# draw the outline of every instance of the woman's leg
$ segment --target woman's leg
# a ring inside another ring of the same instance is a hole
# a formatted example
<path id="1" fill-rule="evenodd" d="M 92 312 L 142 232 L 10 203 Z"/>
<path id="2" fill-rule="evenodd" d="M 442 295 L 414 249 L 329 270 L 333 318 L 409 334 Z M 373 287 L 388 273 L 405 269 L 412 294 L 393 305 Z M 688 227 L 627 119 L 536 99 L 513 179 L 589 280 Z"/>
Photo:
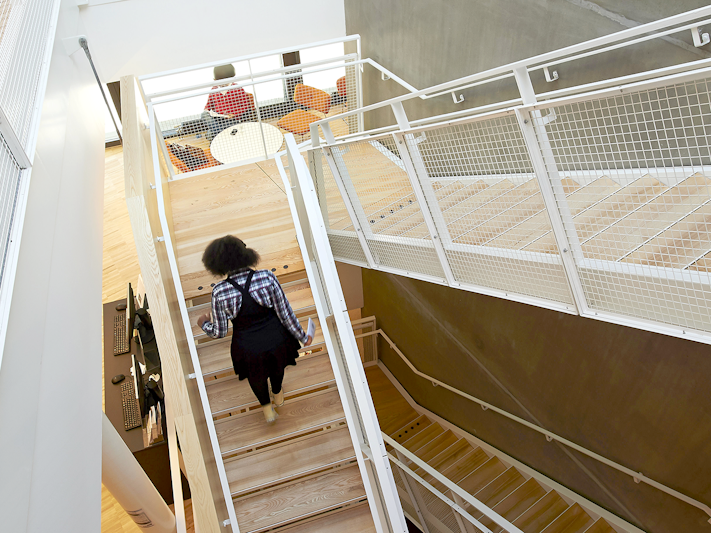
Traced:
<path id="1" fill-rule="evenodd" d="M 284 402 L 284 398 L 282 386 L 284 375 L 284 368 L 277 362 L 275 357 L 271 356 L 269 371 L 270 369 L 270 377 L 269 375 L 272 393 L 274 396 L 274 402 L 276 406 L 281 406 Z"/>
<path id="2" fill-rule="evenodd" d="M 248 376 L 248 380 L 251 388 L 260 404 L 260 405 L 264 406 L 272 403 L 270 398 L 268 384 L 266 379 L 257 379 L 252 376 Z"/>

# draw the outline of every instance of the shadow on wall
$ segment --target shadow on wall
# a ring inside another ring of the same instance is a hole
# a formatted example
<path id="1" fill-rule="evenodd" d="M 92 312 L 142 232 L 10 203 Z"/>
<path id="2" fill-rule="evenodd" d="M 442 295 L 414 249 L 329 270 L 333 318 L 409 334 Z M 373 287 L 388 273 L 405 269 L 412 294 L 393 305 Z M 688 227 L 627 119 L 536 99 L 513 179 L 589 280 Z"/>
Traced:
<path id="1" fill-rule="evenodd" d="M 448 384 L 550 430 L 597 453 L 704 502 L 711 501 L 711 489 L 706 480 L 711 479 L 711 400 L 707 393 L 707 376 L 711 374 L 711 348 L 705 345 L 383 273 L 363 269 L 364 315 L 375 315 L 380 326 L 418 369 Z M 696 509 L 649 486 L 635 483 L 630 477 L 555 443 L 548 443 L 544 437 L 426 381 L 412 373 L 386 343 L 380 343 L 381 359 L 419 404 L 650 533 L 708 532 L 707 517 Z"/>

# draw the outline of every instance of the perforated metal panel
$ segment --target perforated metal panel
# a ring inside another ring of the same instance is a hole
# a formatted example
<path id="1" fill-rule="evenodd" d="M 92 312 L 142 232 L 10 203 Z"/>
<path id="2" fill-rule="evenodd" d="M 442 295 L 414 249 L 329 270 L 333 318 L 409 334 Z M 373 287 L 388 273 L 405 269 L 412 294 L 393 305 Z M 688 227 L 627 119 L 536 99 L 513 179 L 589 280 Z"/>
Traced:
<path id="1" fill-rule="evenodd" d="M 711 332 L 711 121 L 711 79 L 696 81 L 559 105 L 532 114 L 551 185 L 574 181 L 580 186 L 576 192 L 557 203 L 573 253 L 587 303 L 592 310 L 607 311 L 673 325 Z M 543 253 L 554 245 L 550 232 L 524 248 Z"/>
<path id="2" fill-rule="evenodd" d="M 12 155 L 2 136 L 0 136 L 0 253 L 2 258 L 0 268 L 0 287 L 4 277 L 6 266 L 11 232 L 16 210 L 19 187 L 22 171 Z"/>

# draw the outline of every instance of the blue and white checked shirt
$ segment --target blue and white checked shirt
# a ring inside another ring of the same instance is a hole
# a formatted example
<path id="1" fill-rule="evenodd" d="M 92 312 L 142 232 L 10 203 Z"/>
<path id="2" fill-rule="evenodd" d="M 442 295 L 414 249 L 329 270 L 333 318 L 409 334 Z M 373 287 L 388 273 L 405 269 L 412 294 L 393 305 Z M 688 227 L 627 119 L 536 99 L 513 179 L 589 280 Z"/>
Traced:
<path id="1" fill-rule="evenodd" d="M 261 306 L 274 309 L 281 322 L 292 334 L 296 338 L 304 344 L 307 340 L 307 336 L 297 319 L 276 277 L 270 270 L 257 270 L 252 278 L 249 293 L 254 300 Z M 212 291 L 212 317 L 215 322 L 207 321 L 202 326 L 203 331 L 209 336 L 215 338 L 221 338 L 225 336 L 228 329 L 229 321 L 237 316 L 241 307 L 242 297 L 241 293 L 225 280 L 215 285 Z M 245 269 L 229 277 L 239 285 L 243 287 L 246 281 L 249 270 Z"/>

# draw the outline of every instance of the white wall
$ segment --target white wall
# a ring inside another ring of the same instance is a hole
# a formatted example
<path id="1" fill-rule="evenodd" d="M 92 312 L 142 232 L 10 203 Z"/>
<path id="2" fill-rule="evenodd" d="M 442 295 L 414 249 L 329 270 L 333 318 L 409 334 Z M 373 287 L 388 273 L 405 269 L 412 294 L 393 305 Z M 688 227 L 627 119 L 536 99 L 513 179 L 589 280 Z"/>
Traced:
<path id="1" fill-rule="evenodd" d="M 75 0 L 63 0 L 60 14 L 30 184 L 0 378 L 0 504 L 1 530 L 9 532 L 96 532 L 100 530 L 101 495 L 101 300 L 103 179 L 103 103 L 83 52 L 67 57 L 60 39 L 83 32 Z"/>
<path id="2" fill-rule="evenodd" d="M 191 0 L 125 0 L 99 5 L 89 5 L 80 9 L 86 26 L 89 45 L 103 81 L 107 82 L 116 81 L 123 75 L 140 75 L 328 39 L 345 36 L 345 15 L 344 0 L 264 0 L 256 1 L 234 0 L 213 0 L 206 2 Z"/>

